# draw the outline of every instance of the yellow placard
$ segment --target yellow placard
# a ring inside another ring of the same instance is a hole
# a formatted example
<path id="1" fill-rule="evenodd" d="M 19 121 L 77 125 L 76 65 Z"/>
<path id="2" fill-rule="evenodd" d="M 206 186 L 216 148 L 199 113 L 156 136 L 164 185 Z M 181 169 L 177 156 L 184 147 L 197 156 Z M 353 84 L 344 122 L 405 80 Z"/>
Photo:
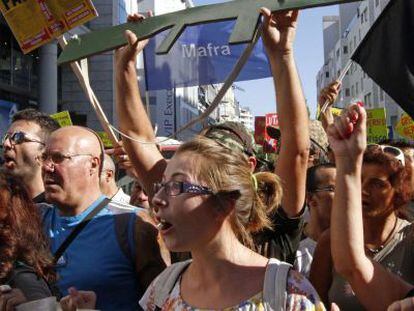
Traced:
<path id="1" fill-rule="evenodd" d="M 341 113 L 342 109 L 333 107 L 331 107 L 331 111 L 334 116 L 339 116 Z M 318 119 L 319 121 L 320 115 L 320 110 L 321 108 L 318 104 L 317 106 L 316 119 Z"/>
<path id="2" fill-rule="evenodd" d="M 388 129 L 386 123 L 386 113 L 385 108 L 379 108 L 375 109 L 366 109 L 367 115 L 367 139 L 368 143 L 377 143 L 382 140 L 388 139 Z"/>
<path id="3" fill-rule="evenodd" d="M 342 109 L 338 108 L 331 108 L 331 111 L 334 116 L 340 116 L 340 115 L 342 111 Z"/>
<path id="4" fill-rule="evenodd" d="M 90 0 L 0 0 L 0 9 L 22 50 L 25 54 L 33 50 L 66 32 L 71 29 L 84 23 L 94 18 L 98 15 L 96 10 Z"/>
<path id="5" fill-rule="evenodd" d="M 113 146 L 112 142 L 109 138 L 109 137 L 106 132 L 98 132 L 98 134 L 101 139 L 103 143 L 105 148 L 113 148 Z"/>
<path id="6" fill-rule="evenodd" d="M 396 132 L 403 137 L 408 139 L 410 140 L 414 140 L 414 122 L 410 116 L 406 113 L 403 113 L 400 119 L 395 128 Z"/>
<path id="7" fill-rule="evenodd" d="M 70 115 L 69 111 L 64 111 L 50 115 L 51 117 L 59 123 L 60 127 L 70 126 L 73 125 Z"/>

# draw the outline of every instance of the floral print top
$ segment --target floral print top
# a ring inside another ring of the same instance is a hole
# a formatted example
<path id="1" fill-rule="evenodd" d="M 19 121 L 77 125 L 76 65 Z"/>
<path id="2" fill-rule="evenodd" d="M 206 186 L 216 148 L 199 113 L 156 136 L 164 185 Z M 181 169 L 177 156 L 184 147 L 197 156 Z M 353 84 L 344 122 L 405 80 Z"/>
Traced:
<path id="1" fill-rule="evenodd" d="M 288 274 L 287 287 L 287 293 L 286 310 L 289 311 L 295 310 L 296 311 L 309 310 L 322 311 L 326 310 L 324 306 L 315 290 L 307 279 L 299 273 L 291 269 Z M 182 298 L 180 292 L 180 278 L 176 283 L 170 295 L 160 310 L 165 311 L 180 310 L 187 311 L 206 311 L 209 309 L 202 309 L 194 307 L 186 303 Z M 261 292 L 235 306 L 222 309 L 222 311 L 260 311 L 265 310 L 263 299 L 263 292 Z M 141 300 L 140 303 L 144 310 L 152 311 L 156 309 L 154 301 L 154 283 L 158 280 L 156 279 L 148 288 Z"/>

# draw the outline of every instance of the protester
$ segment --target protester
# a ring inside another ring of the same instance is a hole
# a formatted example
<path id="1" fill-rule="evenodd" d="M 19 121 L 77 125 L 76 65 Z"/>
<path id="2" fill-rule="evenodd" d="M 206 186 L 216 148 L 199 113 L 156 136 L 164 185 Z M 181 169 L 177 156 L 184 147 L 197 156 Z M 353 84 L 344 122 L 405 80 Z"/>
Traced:
<path id="1" fill-rule="evenodd" d="M 128 202 L 132 205 L 141 207 L 147 210 L 151 210 L 150 209 L 149 199 L 148 196 L 138 180 L 137 179 L 134 183 L 133 188 L 131 193 L 130 202 Z"/>
<path id="2" fill-rule="evenodd" d="M 100 188 L 102 193 L 114 201 L 120 202 L 125 204 L 129 204 L 130 200 L 130 196 L 123 192 L 122 188 L 118 187 L 116 183 L 115 177 L 116 169 L 115 164 L 111 157 L 107 154 L 104 155 L 103 168 L 101 173 L 100 182 Z"/>
<path id="3" fill-rule="evenodd" d="M 303 209 L 305 194 L 305 180 L 309 150 L 308 117 L 300 82 L 292 55 L 292 43 L 295 30 L 295 26 L 288 21 L 283 20 L 280 42 L 273 43 L 278 37 L 273 33 L 265 37 L 269 54 L 279 56 L 286 52 L 287 58 L 279 57 L 273 63 L 272 67 L 274 72 L 277 101 L 277 109 L 279 116 L 282 141 L 287 142 L 281 146 L 275 173 L 282 179 L 284 191 L 281 208 L 274 212 L 272 219 L 274 230 L 265 230 L 255 235 L 255 247 L 264 255 L 268 257 L 275 257 L 293 263 L 297 247 L 299 243 L 303 224 Z M 158 150 L 155 144 L 155 136 L 149 119 L 142 103 L 136 75 L 136 57 L 147 41 L 135 42 L 133 33 L 127 32 L 129 46 L 121 49 L 116 53 L 117 65 L 116 79 L 117 93 L 117 107 L 120 129 L 124 133 L 135 140 L 125 139 L 124 146 L 134 166 L 139 179 L 150 198 L 154 195 L 152 185 L 161 181 L 167 162 Z M 226 144 L 237 150 L 241 150 L 253 173 L 257 161 L 250 149 L 248 141 L 252 144 L 251 135 L 245 135 L 231 124 L 225 127 L 219 125 L 210 130 L 203 131 L 204 134 L 222 144 Z M 143 18 L 137 15 L 130 17 L 129 21 L 138 21 Z M 284 41 L 288 36 L 290 41 Z"/>
<path id="4" fill-rule="evenodd" d="M 4 161 L 3 166 L 5 170 L 20 178 L 26 187 L 29 195 L 35 203 L 44 202 L 44 188 L 41 175 L 41 165 L 39 158 L 44 149 L 46 141 L 51 132 L 59 128 L 58 123 L 49 116 L 33 109 L 28 109 L 17 112 L 12 119 L 12 123 L 4 136 L 2 141 Z"/>
<path id="5" fill-rule="evenodd" d="M 325 163 L 329 162 L 327 155 L 328 142 L 326 134 L 324 130 L 320 121 L 316 120 L 309 120 L 309 125 L 310 147 L 308 161 L 308 168 L 318 164 Z M 282 145 L 280 128 L 277 126 L 270 125 L 266 127 L 267 135 L 277 141 L 278 146 Z"/>
<path id="6" fill-rule="evenodd" d="M 32 202 L 30 197 L 23 183 L 17 178 L 3 171 L 0 171 L 0 263 L 0 284 L 10 286 L 11 290 L 3 286 L 0 288 L 0 310 L 14 310 L 15 306 L 28 301 L 32 301 L 59 294 L 51 290 L 55 281 L 56 277 L 53 267 L 52 257 L 49 251 L 47 242 L 42 232 L 40 219 L 37 208 Z"/>
<path id="7" fill-rule="evenodd" d="M 413 237 L 412 225 L 397 217 L 396 211 L 405 204 L 404 181 L 404 157 L 399 149 L 379 145 L 371 146 L 364 152 L 366 144 L 366 115 L 364 109 L 355 104 L 343 112 L 342 116 L 335 121 L 328 129 L 330 144 L 335 154 L 337 170 L 336 186 L 331 223 L 331 237 L 324 235 L 319 241 L 312 266 L 311 277 L 320 295 L 331 302 L 337 303 L 340 308 L 346 310 L 378 310 L 383 309 L 396 300 L 404 298 L 410 289 L 409 285 L 400 279 L 413 283 L 412 262 Z M 332 245 L 332 259 L 327 259 L 330 255 Z M 333 266 L 336 272 L 331 274 Z M 387 272 L 384 268 L 394 273 Z M 329 262 L 333 259 L 333 265 Z"/>
<path id="8" fill-rule="evenodd" d="M 149 288 L 140 303 L 145 310 L 154 310 L 154 306 L 179 310 L 194 306 L 210 309 L 221 309 L 231 306 L 236 310 L 243 310 L 248 307 L 255 309 L 271 303 L 263 289 L 270 285 L 263 282 L 273 263 L 268 264 L 268 259 L 253 252 L 244 245 L 252 246 L 253 240 L 251 234 L 271 225 L 270 219 L 267 218 L 267 208 L 260 196 L 280 201 L 281 187 L 276 176 L 270 173 L 260 173 L 252 176 L 249 165 L 240 154 L 205 137 L 200 137 L 182 145 L 169 163 L 165 172 L 163 183 L 158 186 L 159 190 L 152 201 L 167 248 L 175 252 L 191 251 L 193 260 L 175 265 L 159 276 Z M 311 287 L 302 276 L 291 270 L 286 278 L 276 284 L 274 277 L 268 281 L 288 296 L 280 305 L 291 311 L 297 303 L 305 308 L 323 308 Z M 170 289 L 165 281 L 178 269 L 182 269 Z M 276 202 L 271 202 L 270 206 L 277 206 Z M 169 293 L 162 298 L 162 292 Z M 277 262 L 280 270 L 282 263 Z M 188 265 L 186 271 L 183 265 Z"/>
<path id="9" fill-rule="evenodd" d="M 309 276 L 314 251 L 318 240 L 321 235 L 330 225 L 330 218 L 331 210 L 335 189 L 335 184 L 336 172 L 335 165 L 327 163 L 329 164 L 319 164 L 308 169 L 306 185 L 307 193 L 306 202 L 310 212 L 310 220 L 306 225 L 304 229 L 305 239 L 300 242 L 294 265 L 295 269 L 307 277 Z"/>
<path id="10" fill-rule="evenodd" d="M 414 144 L 409 142 L 398 140 L 384 140 L 379 143 L 396 147 L 402 150 L 405 156 L 406 168 L 406 173 L 407 171 L 405 182 L 406 187 L 409 189 L 410 195 L 410 199 L 406 207 L 402 208 L 399 212 L 400 212 L 401 217 L 411 222 L 414 222 Z"/>
<path id="11" fill-rule="evenodd" d="M 97 308 L 103 310 L 134 310 L 141 293 L 166 266 L 161 257 L 157 239 L 157 229 L 146 221 L 145 214 L 132 206 L 112 201 L 103 196 L 99 187 L 99 178 L 102 168 L 102 161 L 104 152 L 102 143 L 96 133 L 86 128 L 71 126 L 54 131 L 46 143 L 45 151 L 41 157 L 46 200 L 54 205 L 43 207 L 43 226 L 51 241 L 51 247 L 57 262 L 56 268 L 59 275 L 58 285 L 63 295 L 67 295 L 69 287 L 74 287 L 79 290 L 95 291 L 97 298 Z M 60 254 L 56 254 L 66 241 L 69 235 L 86 221 L 86 225 Z"/>

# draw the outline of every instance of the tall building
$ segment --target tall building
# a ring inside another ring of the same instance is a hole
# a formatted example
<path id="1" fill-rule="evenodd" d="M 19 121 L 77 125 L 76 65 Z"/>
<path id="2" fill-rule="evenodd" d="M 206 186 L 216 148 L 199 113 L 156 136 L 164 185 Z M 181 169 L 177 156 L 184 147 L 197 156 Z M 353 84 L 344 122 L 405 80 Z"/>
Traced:
<path id="1" fill-rule="evenodd" d="M 240 107 L 240 113 L 239 117 L 240 121 L 248 130 L 253 131 L 254 131 L 254 118 L 249 107 Z"/>
<path id="2" fill-rule="evenodd" d="M 323 21 L 324 59 L 324 64 L 317 74 L 317 92 L 319 95 L 321 89 L 337 78 L 362 40 L 384 8 L 388 4 L 389 0 L 363 0 L 365 1 L 339 5 L 339 16 L 324 16 Z M 399 136 L 393 130 L 402 112 L 401 108 L 374 82 L 368 77 L 358 64 L 353 63 L 350 69 L 345 76 L 342 82 L 342 89 L 334 106 L 343 107 L 355 99 L 359 99 L 363 101 L 367 109 L 386 107 L 387 125 L 390 130 L 390 138 Z"/>

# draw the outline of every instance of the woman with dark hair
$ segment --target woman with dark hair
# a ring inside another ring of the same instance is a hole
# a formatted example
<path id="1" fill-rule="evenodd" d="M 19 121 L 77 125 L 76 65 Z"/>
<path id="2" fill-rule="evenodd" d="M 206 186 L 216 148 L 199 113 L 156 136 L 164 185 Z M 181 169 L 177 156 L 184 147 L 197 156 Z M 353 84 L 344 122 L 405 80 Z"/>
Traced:
<path id="1" fill-rule="evenodd" d="M 393 300 L 386 297 L 400 286 L 404 292 L 409 289 L 404 282 L 395 282 L 398 277 L 409 283 L 414 284 L 414 270 L 412 265 L 414 236 L 411 224 L 399 217 L 399 210 L 407 203 L 409 191 L 405 185 L 405 159 L 402 151 L 395 147 L 384 145 L 368 145 L 365 151 L 366 139 L 365 112 L 363 108 L 354 105 L 344 111 L 344 115 L 328 128 L 328 135 L 335 155 L 337 168 L 336 188 L 332 211 L 330 232 L 325 234 L 319 241 L 315 255 L 310 278 L 318 292 L 327 303 L 335 302 L 342 310 L 376 310 L 385 309 Z M 384 277 L 380 276 L 385 269 L 391 272 Z M 367 299 L 370 294 L 373 299 Z M 386 290 L 387 294 L 381 293 Z"/>
<path id="2" fill-rule="evenodd" d="M 56 278 L 53 268 L 52 259 L 47 243 L 42 231 L 41 221 L 36 207 L 32 202 L 22 182 L 3 171 L 0 171 L 0 284 L 7 285 L 0 288 L 0 310 L 13 310 L 14 306 L 24 302 L 36 300 L 51 296 L 53 296 L 48 284 L 52 284 Z"/>

